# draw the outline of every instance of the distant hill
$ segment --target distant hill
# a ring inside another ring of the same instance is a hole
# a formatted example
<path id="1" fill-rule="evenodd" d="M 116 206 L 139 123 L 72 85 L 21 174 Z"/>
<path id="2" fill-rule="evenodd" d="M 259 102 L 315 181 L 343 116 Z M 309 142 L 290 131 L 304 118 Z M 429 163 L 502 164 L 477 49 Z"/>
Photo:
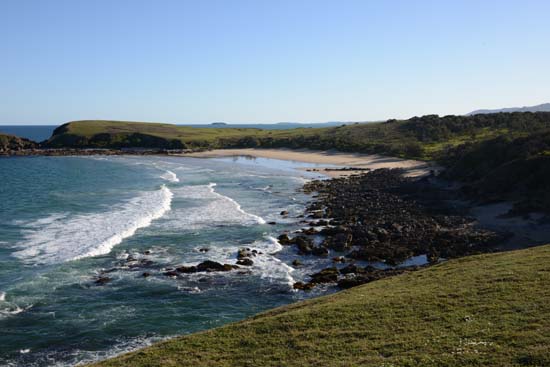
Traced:
<path id="1" fill-rule="evenodd" d="M 467 114 L 468 115 L 499 113 L 524 112 L 550 112 L 550 103 L 545 103 L 539 105 L 533 106 L 515 107 L 511 108 L 493 109 L 484 109 L 476 110 Z"/>

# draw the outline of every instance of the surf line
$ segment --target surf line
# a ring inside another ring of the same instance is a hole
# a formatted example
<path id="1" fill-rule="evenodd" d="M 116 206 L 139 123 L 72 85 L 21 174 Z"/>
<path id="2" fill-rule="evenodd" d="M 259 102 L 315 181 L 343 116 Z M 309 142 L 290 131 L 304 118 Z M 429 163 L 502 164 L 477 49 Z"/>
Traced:
<path id="1" fill-rule="evenodd" d="M 211 193 L 221 198 L 221 199 L 229 201 L 234 204 L 237 210 L 243 214 L 252 218 L 259 224 L 266 224 L 266 221 L 261 217 L 247 212 L 242 209 L 240 204 L 238 202 L 231 198 L 227 196 L 221 194 L 215 191 L 214 187 L 218 185 L 215 183 L 209 183 L 208 186 Z"/>

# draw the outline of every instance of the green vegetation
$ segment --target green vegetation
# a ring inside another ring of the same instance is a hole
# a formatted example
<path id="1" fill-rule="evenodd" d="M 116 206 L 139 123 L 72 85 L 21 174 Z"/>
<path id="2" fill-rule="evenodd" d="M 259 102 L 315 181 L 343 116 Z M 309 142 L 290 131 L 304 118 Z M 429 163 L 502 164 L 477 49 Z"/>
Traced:
<path id="1" fill-rule="evenodd" d="M 304 128 L 284 130 L 273 130 L 226 128 L 196 128 L 165 124 L 111 121 L 77 121 L 60 126 L 46 145 L 50 147 L 89 147 L 102 148 L 137 147 L 182 149 L 187 148 L 243 148 L 243 147 L 332 149 L 349 152 L 377 153 L 410 158 L 438 160 L 446 156 L 448 150 L 466 143 L 478 142 L 504 135 L 517 137 L 550 128 L 550 113 L 504 113 L 500 114 L 467 116 L 450 116 L 440 117 L 433 115 L 412 118 L 408 120 L 389 120 L 385 122 L 356 124 L 325 128 Z"/>
<path id="2" fill-rule="evenodd" d="M 14 151 L 22 149 L 29 149 L 36 148 L 37 144 L 27 139 L 20 138 L 15 136 L 6 134 L 0 133 L 0 153 L 11 151 Z"/>
<path id="3" fill-rule="evenodd" d="M 112 148 L 137 147 L 171 149 L 246 148 L 304 148 L 326 150 L 333 149 L 346 152 L 373 153 L 409 158 L 438 161 L 448 168 L 446 177 L 468 183 L 467 190 L 477 200 L 510 200 L 515 202 L 517 213 L 535 210 L 550 211 L 550 174 L 548 152 L 550 148 L 550 112 L 502 113 L 467 116 L 444 116 L 430 115 L 403 120 L 389 120 L 385 122 L 356 124 L 325 128 L 304 128 L 284 130 L 241 129 L 233 128 L 197 128 L 163 124 L 110 121 L 77 121 L 60 126 L 45 146 L 50 147 Z"/>
<path id="4" fill-rule="evenodd" d="M 45 145 L 52 148 L 72 147 L 77 148 L 114 148 L 129 147 L 175 149 L 182 149 L 191 148 L 195 149 L 224 148 L 224 143 L 227 139 L 234 140 L 252 138 L 262 135 L 266 132 L 260 129 L 244 128 L 199 128 L 169 124 L 116 121 L 95 121 L 76 121 L 62 125 L 55 130 L 52 136 Z"/>
<path id="5" fill-rule="evenodd" d="M 550 245 L 518 251 L 473 256 L 450 261 L 418 271 L 381 280 L 332 295 L 306 301 L 272 310 L 247 320 L 215 329 L 170 340 L 142 350 L 99 363 L 94 366 L 217 366 L 485 366 L 550 366 Z"/>
<path id="6" fill-rule="evenodd" d="M 515 203 L 513 212 L 520 214 L 535 211 L 549 212 L 550 208 L 550 157 L 547 152 L 550 151 L 550 131 L 544 130 L 524 136 L 514 138 L 513 135 L 506 135 L 478 143 L 470 143 L 462 145 L 448 151 L 446 156 L 442 158 L 442 163 L 448 167 L 444 175 L 448 178 L 462 181 L 469 184 L 463 188 L 472 197 L 481 198 L 485 201 L 511 200 Z"/>

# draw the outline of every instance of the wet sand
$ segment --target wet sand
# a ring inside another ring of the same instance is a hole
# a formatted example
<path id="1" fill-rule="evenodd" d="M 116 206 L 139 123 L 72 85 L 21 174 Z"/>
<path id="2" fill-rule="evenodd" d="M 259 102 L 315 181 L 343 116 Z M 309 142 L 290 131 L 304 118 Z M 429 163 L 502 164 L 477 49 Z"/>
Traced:
<path id="1" fill-rule="evenodd" d="M 332 166 L 340 166 L 343 168 L 355 168 L 355 170 L 339 170 L 332 167 L 318 168 L 319 172 L 323 173 L 331 177 L 340 177 L 362 172 L 360 169 L 365 171 L 383 168 L 401 168 L 405 170 L 405 175 L 411 177 L 418 177 L 430 174 L 431 170 L 439 171 L 440 167 L 430 162 L 403 159 L 399 158 L 379 155 L 345 153 L 334 151 L 319 151 L 303 149 L 298 150 L 284 149 L 259 149 L 249 148 L 247 149 L 221 149 L 185 154 L 187 156 L 201 158 L 213 158 L 239 156 L 249 156 L 302 162 L 320 164 L 326 164 Z"/>

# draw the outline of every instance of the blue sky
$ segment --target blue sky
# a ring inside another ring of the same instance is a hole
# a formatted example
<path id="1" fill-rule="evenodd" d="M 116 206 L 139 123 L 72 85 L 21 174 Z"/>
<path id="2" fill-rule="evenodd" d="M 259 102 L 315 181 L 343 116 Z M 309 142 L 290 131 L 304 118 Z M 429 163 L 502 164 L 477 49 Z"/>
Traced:
<path id="1" fill-rule="evenodd" d="M 352 1 L 292 0 L 288 1 L 130 0 L 0 0 L 0 124 L 56 124 L 79 119 L 114 119 L 184 123 L 205 123 L 215 121 L 250 123 L 286 121 L 316 122 L 325 121 L 359 121 L 409 117 L 426 114 L 461 114 L 480 108 L 507 107 L 550 102 L 550 1 L 479 1 L 414 1 L 372 0 Z"/>

